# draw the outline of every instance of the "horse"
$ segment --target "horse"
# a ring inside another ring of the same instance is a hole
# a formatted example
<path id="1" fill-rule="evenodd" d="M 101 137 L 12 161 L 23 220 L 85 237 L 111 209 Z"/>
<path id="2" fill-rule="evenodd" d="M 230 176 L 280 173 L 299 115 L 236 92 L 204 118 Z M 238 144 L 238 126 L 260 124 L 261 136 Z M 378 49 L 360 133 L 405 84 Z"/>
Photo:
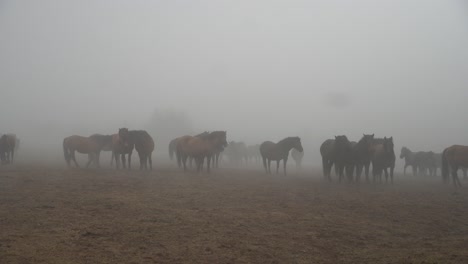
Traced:
<path id="1" fill-rule="evenodd" d="M 184 172 L 187 170 L 186 166 L 186 162 L 189 157 L 191 157 L 195 160 L 197 167 L 197 172 L 201 172 L 205 157 L 207 160 L 207 173 L 210 173 L 210 162 L 213 155 L 222 147 L 227 146 L 227 141 L 226 139 L 227 135 L 226 131 L 215 131 L 201 137 L 185 136 L 180 138 L 177 143 L 177 151 L 178 163 L 183 164 Z"/>
<path id="2" fill-rule="evenodd" d="M 109 140 L 111 140 L 111 136 L 95 134 L 89 137 L 84 137 L 75 135 L 64 138 L 63 143 L 63 147 L 64 157 L 68 167 L 72 167 L 71 166 L 70 162 L 72 159 L 76 167 L 79 167 L 75 157 L 75 151 L 85 154 L 89 154 L 88 157 L 88 162 L 86 166 L 88 168 L 91 163 L 94 162 L 96 167 L 100 168 L 99 160 L 99 156 L 100 152 L 104 146 L 108 144 Z"/>
<path id="3" fill-rule="evenodd" d="M 429 175 L 433 175 L 437 168 L 437 158 L 432 151 L 426 152 L 420 151 L 416 152 L 412 152 L 408 147 L 402 147 L 400 157 L 401 159 L 405 159 L 404 171 L 404 175 L 406 175 L 406 169 L 408 166 L 412 166 L 413 176 L 415 176 L 419 173 L 421 175 L 425 174 L 426 170 L 429 170 Z"/>
<path id="4" fill-rule="evenodd" d="M 344 168 L 349 165 L 352 161 L 352 147 L 350 142 L 345 135 L 340 136 L 335 136 L 335 139 L 331 139 L 325 140 L 322 144 L 320 148 L 320 152 L 322 157 L 322 161 L 323 171 L 324 177 L 331 181 L 331 177 L 330 175 L 332 166 L 335 165 L 335 172 L 338 177 L 339 175 L 339 181 L 341 181 L 343 177 Z"/>
<path id="5" fill-rule="evenodd" d="M 409 165 L 410 166 L 412 167 L 413 175 L 414 177 L 417 173 L 417 164 L 415 164 L 415 153 L 414 153 L 408 148 L 404 146 L 401 148 L 400 159 L 405 159 L 404 172 L 404 176 L 406 176 L 406 169 Z"/>
<path id="6" fill-rule="evenodd" d="M 155 145 L 153 140 L 151 136 L 144 130 L 130 130 L 130 131 L 126 128 L 120 128 L 118 133 L 124 145 L 129 145 L 134 144 L 135 149 L 139 155 L 140 163 L 140 170 L 146 169 L 147 171 L 149 163 L 149 169 L 152 170 L 152 153 L 154 150 Z"/>
<path id="7" fill-rule="evenodd" d="M 231 163 L 233 163 L 236 165 L 240 165 L 244 162 L 247 163 L 248 161 L 248 149 L 245 143 L 243 142 L 239 142 L 231 141 L 226 148 L 225 153 Z"/>
<path id="8" fill-rule="evenodd" d="M 295 161 L 297 170 L 301 170 L 302 168 L 302 160 L 304 156 L 304 151 L 300 152 L 293 148 L 290 153 L 294 161 Z"/>
<path id="9" fill-rule="evenodd" d="M 168 148 L 170 160 L 174 160 L 173 159 L 175 153 L 178 163 L 178 166 L 179 168 L 183 165 L 179 162 L 181 159 L 177 157 L 177 148 L 178 140 L 182 138 L 181 136 L 170 141 Z M 208 135 L 210 133 L 206 131 L 204 132 L 203 132 L 194 136 L 195 137 L 203 137 Z M 223 150 L 222 148 L 215 156 L 216 156 L 214 162 L 216 161 L 216 166 L 218 161 L 220 152 L 224 151 Z M 189 159 L 189 163 L 190 167 L 192 166 L 192 162 L 193 158 L 192 157 L 188 157 Z"/>
<path id="10" fill-rule="evenodd" d="M 379 139 L 374 139 L 375 144 L 371 147 L 372 151 L 372 156 L 371 158 L 372 164 L 373 182 L 375 182 L 377 177 L 379 177 L 379 181 L 382 182 L 382 172 L 385 172 L 385 178 L 387 183 L 389 175 L 387 169 L 390 168 L 390 179 L 393 184 L 393 174 L 395 165 L 395 161 L 396 157 L 394 152 L 394 148 L 393 137 L 387 138 L 385 136 L 383 140 Z"/>
<path id="11" fill-rule="evenodd" d="M 114 154 L 112 150 L 113 150 L 113 148 L 112 137 L 115 135 L 107 135 L 108 139 L 106 140 L 106 144 L 102 147 L 101 151 L 111 151 L 111 159 L 110 166 L 113 166 Z M 90 155 L 89 153 L 88 155 Z M 90 158 L 89 156 L 88 158 Z"/>
<path id="12" fill-rule="evenodd" d="M 436 176 L 437 174 L 437 169 L 441 169 L 442 167 L 442 153 L 434 153 L 434 157 L 436 166 L 433 172 L 433 176 Z M 468 171 L 467 167 L 460 167 L 463 173 L 463 177 L 464 179 L 468 178 Z"/>
<path id="13" fill-rule="evenodd" d="M 0 137 L 0 159 L 3 164 L 8 164 L 13 163 L 15 150 L 16 148 L 16 139 L 17 141 L 16 135 L 12 134 L 5 134 Z"/>
<path id="14" fill-rule="evenodd" d="M 170 160 L 173 160 L 174 156 L 174 155 L 176 152 L 177 144 L 177 140 L 180 138 L 176 138 L 172 140 L 171 140 L 169 144 L 168 149 Z"/>
<path id="15" fill-rule="evenodd" d="M 213 155 L 212 158 L 213 166 L 211 167 L 215 168 L 219 168 L 219 159 L 222 153 L 225 149 L 224 150 L 224 146 L 220 146 Z"/>
<path id="16" fill-rule="evenodd" d="M 131 158 L 134 147 L 134 142 L 123 142 L 120 137 L 119 134 L 113 134 L 112 137 L 112 158 L 115 159 L 116 164 L 116 168 L 119 169 L 120 167 L 120 160 L 121 160 L 123 168 L 126 169 L 127 167 L 127 160 L 128 162 L 128 169 L 131 169 Z M 125 155 L 128 155 L 128 158 L 126 159 Z M 112 161 L 111 164 L 112 166 Z"/>
<path id="17" fill-rule="evenodd" d="M 450 181 L 449 176 L 451 172 L 453 182 L 456 188 L 457 187 L 462 185 L 458 177 L 457 172 L 459 168 L 464 168 L 468 167 L 468 146 L 457 145 L 453 145 L 446 148 L 442 153 L 442 165 L 441 170 L 443 181 L 447 183 Z"/>
<path id="18" fill-rule="evenodd" d="M 257 145 L 251 145 L 247 147 L 248 151 L 248 157 L 249 161 L 251 161 L 257 163 L 260 159 L 261 155 L 260 154 L 259 148 L 259 144 L 255 144 Z"/>
<path id="19" fill-rule="evenodd" d="M 419 174 L 424 176 L 427 175 L 427 171 L 428 171 L 428 175 L 431 176 L 433 175 L 437 167 L 435 156 L 434 152 L 430 151 L 426 152 L 420 151 L 422 152 L 418 152 L 415 156 L 415 162 L 418 168 Z"/>
<path id="20" fill-rule="evenodd" d="M 365 174 L 366 178 L 366 182 L 368 179 L 371 156 L 370 149 L 374 142 L 374 134 L 363 134 L 363 137 L 356 143 L 351 141 L 352 154 L 351 161 L 347 168 L 347 174 L 351 174 L 348 177 L 352 178 L 352 175 L 355 167 L 356 175 L 356 181 L 360 181 L 360 178 L 364 169 Z"/>
<path id="21" fill-rule="evenodd" d="M 259 148 L 263 160 L 263 164 L 266 172 L 271 174 L 271 170 L 270 165 L 272 160 L 277 161 L 277 169 L 276 171 L 278 175 L 280 162 L 283 159 L 284 175 L 286 175 L 286 166 L 290 150 L 294 148 L 300 152 L 302 152 L 303 148 L 301 143 L 301 139 L 298 137 L 288 137 L 276 143 L 270 141 L 266 141 L 261 144 Z M 266 165 L 268 161 L 268 166 Z"/>

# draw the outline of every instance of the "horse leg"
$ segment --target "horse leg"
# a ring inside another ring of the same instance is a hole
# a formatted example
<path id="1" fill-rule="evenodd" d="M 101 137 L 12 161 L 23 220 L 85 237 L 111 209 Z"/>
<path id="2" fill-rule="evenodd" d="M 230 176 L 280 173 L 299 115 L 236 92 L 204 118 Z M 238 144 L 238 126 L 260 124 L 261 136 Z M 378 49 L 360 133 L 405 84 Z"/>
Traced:
<path id="1" fill-rule="evenodd" d="M 285 158 L 283 161 L 284 176 L 288 175 L 286 173 L 286 163 L 287 165 L 288 158 Z"/>
<path id="2" fill-rule="evenodd" d="M 152 154 L 151 152 L 148 156 L 148 158 L 150 170 L 152 170 Z"/>
<path id="3" fill-rule="evenodd" d="M 394 170 L 394 164 L 391 168 L 390 166 L 390 172 L 391 184 L 393 184 L 393 180 Z"/>
<path id="4" fill-rule="evenodd" d="M 356 182 L 360 182 L 361 174 L 362 174 L 363 166 L 362 164 L 358 164 L 357 166 L 356 164 Z"/>
<path id="5" fill-rule="evenodd" d="M 184 155 L 181 156 L 183 157 L 181 157 L 184 170 L 185 173 L 187 169 L 186 166 L 187 157 L 184 153 Z"/>
<path id="6" fill-rule="evenodd" d="M 95 158 L 94 155 L 95 155 L 94 153 L 90 153 L 89 155 L 88 153 L 88 161 L 86 165 L 86 168 L 89 168 L 89 165 L 93 162 Z"/>
<path id="7" fill-rule="evenodd" d="M 264 168 L 266 173 L 268 173 L 267 166 L 267 161 L 265 157 L 261 157 L 263 158 L 263 162 Z"/>
<path id="8" fill-rule="evenodd" d="M 145 155 L 138 153 L 140 164 L 140 170 L 143 170 L 144 166 L 144 156 Z"/>
<path id="9" fill-rule="evenodd" d="M 76 160 L 75 154 L 75 150 L 71 150 L 71 156 L 74 162 L 76 167 L 79 168 L 79 166 Z"/>
<path id="10" fill-rule="evenodd" d="M 365 163 L 364 168 L 365 166 L 365 170 L 366 182 L 369 182 L 369 171 L 370 163 Z"/>
<path id="11" fill-rule="evenodd" d="M 125 169 L 127 168 L 125 155 L 127 154 L 123 153 L 121 155 L 122 168 Z"/>
<path id="12" fill-rule="evenodd" d="M 115 160 L 116 168 L 119 169 L 120 169 L 120 156 L 119 156 L 120 154 L 116 152 L 115 153 L 113 157 Z"/>
<path id="13" fill-rule="evenodd" d="M 458 169 L 458 166 L 452 166 L 452 172 L 451 170 L 452 178 L 453 182 L 455 187 L 459 187 L 458 186 L 459 181 L 457 173 Z"/>
<path id="14" fill-rule="evenodd" d="M 128 155 L 128 169 L 131 170 L 131 159 L 132 153 L 131 151 Z"/>
<path id="15" fill-rule="evenodd" d="M 280 161 L 282 160 L 277 160 L 277 164 L 276 173 L 277 175 L 279 173 L 279 169 Z"/>
<path id="16" fill-rule="evenodd" d="M 207 159 L 207 173 L 210 173 L 210 165 L 212 157 L 213 156 L 208 156 L 206 157 Z M 214 162 L 213 163 L 214 165 Z"/>
<path id="17" fill-rule="evenodd" d="M 408 166 L 406 163 L 404 166 L 404 175 L 402 176 L 406 176 L 406 170 Z"/>
<path id="18" fill-rule="evenodd" d="M 322 158 L 322 160 L 323 174 L 324 178 L 328 178 L 328 161 L 324 158 Z"/>
<path id="19" fill-rule="evenodd" d="M 268 161 L 268 173 L 271 174 L 271 160 L 270 159 L 266 160 Z"/>
<path id="20" fill-rule="evenodd" d="M 97 166 L 95 167 L 100 168 L 100 153 L 99 151 L 96 155 L 96 161 L 95 159 L 96 165 Z"/>
<path id="21" fill-rule="evenodd" d="M 388 178 L 389 174 L 388 173 L 388 169 L 386 168 L 384 169 L 385 177 L 385 183 L 388 183 Z"/>

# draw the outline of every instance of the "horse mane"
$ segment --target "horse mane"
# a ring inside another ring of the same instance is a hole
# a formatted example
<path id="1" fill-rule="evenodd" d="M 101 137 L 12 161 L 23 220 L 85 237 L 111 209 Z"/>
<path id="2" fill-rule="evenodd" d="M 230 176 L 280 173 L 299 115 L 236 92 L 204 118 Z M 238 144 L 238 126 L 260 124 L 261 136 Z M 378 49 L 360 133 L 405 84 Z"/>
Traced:
<path id="1" fill-rule="evenodd" d="M 277 142 L 277 144 L 281 145 L 287 142 L 298 140 L 299 140 L 299 137 L 295 136 L 297 137 L 287 137 Z"/>
<path id="2" fill-rule="evenodd" d="M 194 136 L 194 137 L 198 137 L 202 138 L 210 134 L 208 131 L 205 131 L 201 133 Z"/>
<path id="3" fill-rule="evenodd" d="M 207 136 L 208 139 L 213 139 L 219 136 L 224 136 L 226 135 L 226 131 L 214 131 L 210 133 Z"/>

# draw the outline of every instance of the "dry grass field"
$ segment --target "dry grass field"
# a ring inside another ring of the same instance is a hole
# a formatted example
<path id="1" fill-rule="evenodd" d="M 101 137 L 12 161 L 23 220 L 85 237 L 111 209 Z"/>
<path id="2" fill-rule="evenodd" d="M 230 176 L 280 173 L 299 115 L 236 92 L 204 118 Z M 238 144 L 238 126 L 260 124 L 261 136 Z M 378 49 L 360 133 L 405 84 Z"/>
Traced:
<path id="1" fill-rule="evenodd" d="M 394 184 L 343 184 L 323 182 L 319 172 L 297 174 L 292 171 L 290 176 L 265 175 L 262 171 L 234 169 L 220 169 L 211 174 L 184 173 L 175 168 L 158 166 L 154 172 L 73 169 L 69 170 L 59 166 L 3 166 L 0 170 L 0 263 L 407 263 L 468 263 L 468 190 L 465 186 L 456 191 L 450 186 L 443 186 L 440 180 L 397 176 Z"/>

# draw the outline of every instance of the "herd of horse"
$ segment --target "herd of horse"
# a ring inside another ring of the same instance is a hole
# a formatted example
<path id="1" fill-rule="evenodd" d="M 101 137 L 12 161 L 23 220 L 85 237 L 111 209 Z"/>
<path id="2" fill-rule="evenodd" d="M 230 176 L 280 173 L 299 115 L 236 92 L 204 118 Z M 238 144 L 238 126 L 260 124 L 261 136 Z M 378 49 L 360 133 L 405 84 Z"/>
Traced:
<path id="1" fill-rule="evenodd" d="M 19 137 L 18 139 L 15 134 L 9 133 L 11 134 L 5 134 L 0 137 L 0 160 L 2 164 L 6 164 L 13 163 L 15 152 L 18 150 L 20 143 Z"/>
<path id="2" fill-rule="evenodd" d="M 210 172 L 211 168 L 218 168 L 220 159 L 224 153 L 231 163 L 238 165 L 252 163 L 257 163 L 261 160 L 266 173 L 271 173 L 271 162 L 276 160 L 276 173 L 279 173 L 280 162 L 283 161 L 283 172 L 286 176 L 287 161 L 290 155 L 296 162 L 296 166 L 300 169 L 304 153 L 300 137 L 288 137 L 276 143 L 270 141 L 248 146 L 244 143 L 232 141 L 228 144 L 226 131 L 202 132 L 193 136 L 187 135 L 175 138 L 169 144 L 169 156 L 171 160 L 176 157 L 178 166 L 187 172 L 187 160 L 190 165 L 195 162 L 197 172 L 203 171 L 206 159 L 206 172 Z M 374 134 L 364 135 L 358 142 L 350 141 L 345 135 L 337 136 L 333 139 L 325 140 L 320 147 L 324 179 L 331 181 L 331 172 L 334 165 L 335 174 L 340 182 L 346 177 L 349 182 L 360 182 L 363 171 L 368 182 L 370 171 L 374 182 L 381 181 L 384 173 L 386 182 L 393 182 L 393 177 L 396 158 L 394 147 L 393 137 L 375 138 Z M 155 148 L 154 139 L 144 130 L 130 130 L 121 127 L 116 134 L 109 135 L 95 134 L 88 137 L 75 135 L 64 138 L 63 143 L 63 152 L 67 166 L 71 167 L 73 161 L 75 166 L 79 167 L 75 157 L 76 152 L 88 155 L 87 168 L 92 164 L 100 168 L 100 151 L 112 151 L 111 166 L 115 160 L 116 168 L 131 168 L 131 158 L 134 148 L 138 154 L 140 161 L 140 169 L 152 170 L 152 154 Z M 463 170 L 464 177 L 467 178 L 468 160 L 468 146 L 454 145 L 447 148 L 441 153 L 419 151 L 415 153 L 406 147 L 401 148 L 400 158 L 405 160 L 404 171 L 405 176 L 407 167 L 412 167 L 413 175 L 436 175 L 439 168 L 444 182 L 450 182 L 450 175 L 455 186 L 462 186 L 457 174 L 458 169 Z M 12 163 L 20 142 L 15 134 L 5 134 L 0 137 L 0 159 L 2 164 Z"/>
<path id="3" fill-rule="evenodd" d="M 100 163 L 99 159 L 101 151 L 112 151 L 111 166 L 115 158 L 116 167 L 119 169 L 121 160 L 123 168 L 131 168 L 131 156 L 134 148 L 137 152 L 140 160 L 140 169 L 148 169 L 152 169 L 152 153 L 154 149 L 154 142 L 151 136 L 144 130 L 129 130 L 126 128 L 120 128 L 117 134 L 109 135 L 94 134 L 88 137 L 86 137 L 75 135 L 64 138 L 63 143 L 63 149 L 64 157 L 68 167 L 71 167 L 71 162 L 73 161 L 76 167 L 79 167 L 75 155 L 76 152 L 88 155 L 88 161 L 85 167 L 89 167 L 93 163 L 96 167 L 100 167 Z M 126 154 L 128 158 L 126 160 Z"/>
<path id="4" fill-rule="evenodd" d="M 331 170 L 334 165 L 335 173 L 338 177 L 340 182 L 346 176 L 351 183 L 354 180 L 358 182 L 364 169 L 366 181 L 369 181 L 369 168 L 372 163 L 372 174 L 374 183 L 377 180 L 382 181 L 382 174 L 384 171 L 386 182 L 390 176 L 391 183 L 393 180 L 393 173 L 395 165 L 395 158 L 393 137 L 375 138 L 374 134 L 370 135 L 364 134 L 362 138 L 357 142 L 349 141 L 345 135 L 337 136 L 333 139 L 325 140 L 320 147 L 320 151 L 322 158 L 323 174 L 326 179 L 331 180 Z"/>

